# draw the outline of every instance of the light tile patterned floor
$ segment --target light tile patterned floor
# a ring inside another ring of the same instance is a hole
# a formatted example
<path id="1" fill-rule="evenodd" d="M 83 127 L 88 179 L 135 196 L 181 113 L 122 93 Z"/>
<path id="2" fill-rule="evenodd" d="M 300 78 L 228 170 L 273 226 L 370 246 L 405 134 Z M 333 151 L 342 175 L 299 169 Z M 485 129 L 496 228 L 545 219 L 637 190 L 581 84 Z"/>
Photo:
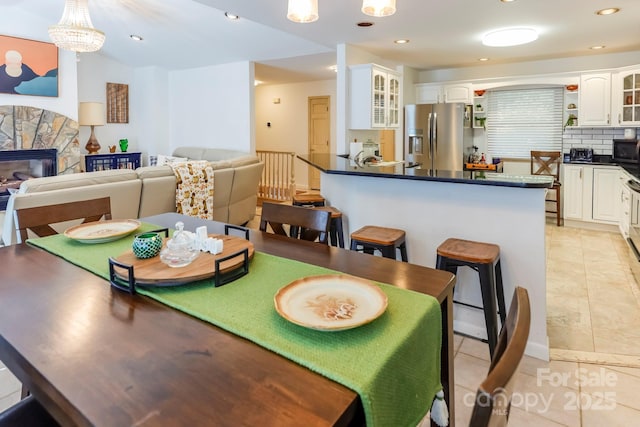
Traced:
<path id="1" fill-rule="evenodd" d="M 640 369 L 633 364 L 640 354 L 640 331 L 637 288 L 628 268 L 625 243 L 617 234 L 550 226 L 547 230 L 548 261 L 547 265 L 549 338 L 553 352 L 570 361 L 554 360 L 547 362 L 525 356 L 520 367 L 516 382 L 510 426 L 579 426 L 588 427 L 637 425 L 640 418 L 640 402 L 636 397 L 640 388 Z M 477 387 L 486 375 L 489 365 L 489 347 L 480 341 L 455 335 L 455 369 L 456 425 L 468 426 Z M 18 401 L 20 392 L 19 382 L 0 363 L 0 411 Z M 258 229 L 259 216 L 247 226 Z M 598 361 L 584 364 L 584 360 Z"/>

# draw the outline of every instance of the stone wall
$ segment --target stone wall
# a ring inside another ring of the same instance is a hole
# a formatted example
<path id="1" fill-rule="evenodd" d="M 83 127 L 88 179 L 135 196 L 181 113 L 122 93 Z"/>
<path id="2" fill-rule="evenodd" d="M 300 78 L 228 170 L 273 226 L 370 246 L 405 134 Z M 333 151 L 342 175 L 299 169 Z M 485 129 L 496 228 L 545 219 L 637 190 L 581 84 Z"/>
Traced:
<path id="1" fill-rule="evenodd" d="M 47 149 L 56 148 L 58 152 L 58 174 L 64 174 L 80 172 L 80 149 L 78 139 L 79 128 L 78 122 L 66 116 L 51 111 L 38 108 L 22 106 L 5 105 L 0 107 L 0 151 L 27 149 Z"/>

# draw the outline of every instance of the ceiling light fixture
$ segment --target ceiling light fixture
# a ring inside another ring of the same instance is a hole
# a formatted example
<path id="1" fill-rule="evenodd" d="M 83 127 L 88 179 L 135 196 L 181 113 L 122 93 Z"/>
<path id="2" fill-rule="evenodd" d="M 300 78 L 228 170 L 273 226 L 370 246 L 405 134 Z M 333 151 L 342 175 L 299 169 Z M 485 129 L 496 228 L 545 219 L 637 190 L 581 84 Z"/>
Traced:
<path id="1" fill-rule="evenodd" d="M 238 20 L 239 18 L 239 16 L 231 13 L 229 12 L 225 12 L 225 16 L 230 20 Z"/>
<path id="2" fill-rule="evenodd" d="M 396 0 L 363 0 L 362 9 L 361 9 L 364 14 L 377 17 L 383 17 L 393 15 L 396 11 Z"/>
<path id="3" fill-rule="evenodd" d="M 620 8 L 614 8 L 608 8 L 599 10 L 595 12 L 598 15 L 609 15 L 617 13 L 620 11 Z"/>
<path id="4" fill-rule="evenodd" d="M 287 18 L 293 22 L 302 23 L 308 23 L 316 21 L 319 17 L 318 12 L 318 4 L 317 0 L 288 0 L 288 9 Z"/>
<path id="5" fill-rule="evenodd" d="M 359 27 L 370 27 L 374 25 L 372 22 L 360 22 L 356 24 Z"/>
<path id="6" fill-rule="evenodd" d="M 129 36 L 132 40 L 137 41 L 142 41 L 143 39 L 144 38 L 140 36 L 135 34 L 132 34 Z"/>
<path id="7" fill-rule="evenodd" d="M 485 58 L 479 58 L 478 61 L 484 62 L 489 61 L 489 58 L 483 57 Z"/>
<path id="8" fill-rule="evenodd" d="M 482 40 L 483 45 L 494 47 L 504 47 L 520 45 L 532 42 L 538 39 L 538 34 L 536 30 L 531 28 L 508 28 L 490 32 L 485 35 Z"/>
<path id="9" fill-rule="evenodd" d="M 590 49 L 595 50 L 605 49 L 604 48 L 606 47 L 603 45 L 598 45 L 594 46 L 591 46 Z"/>
<path id="10" fill-rule="evenodd" d="M 66 0 L 63 14 L 61 20 L 55 25 L 51 25 L 48 30 L 49 36 L 56 46 L 62 49 L 78 52 L 93 52 L 98 50 L 103 46 L 105 39 L 105 34 L 93 27 L 88 9 L 87 0 Z"/>
<path id="11" fill-rule="evenodd" d="M 408 39 L 397 39 L 399 40 L 395 40 L 394 43 L 399 44 L 406 44 L 410 42 L 410 40 Z"/>
<path id="12" fill-rule="evenodd" d="M 332 71 L 337 73 L 338 69 L 337 71 L 337 65 L 332 65 L 327 68 Z"/>

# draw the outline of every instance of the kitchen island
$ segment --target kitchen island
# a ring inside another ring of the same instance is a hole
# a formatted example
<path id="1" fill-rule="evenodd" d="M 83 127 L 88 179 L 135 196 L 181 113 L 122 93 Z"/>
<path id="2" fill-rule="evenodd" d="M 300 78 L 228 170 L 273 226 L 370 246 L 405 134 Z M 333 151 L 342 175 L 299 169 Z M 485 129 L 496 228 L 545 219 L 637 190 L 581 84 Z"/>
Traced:
<path id="1" fill-rule="evenodd" d="M 347 241 L 350 233 L 365 225 L 373 225 L 403 229 L 406 233 L 409 262 L 435 268 L 437 246 L 448 238 L 452 237 L 498 244 L 501 249 L 501 261 L 506 302 L 510 303 L 515 286 L 522 286 L 528 289 L 532 308 L 532 323 L 526 354 L 548 361 L 549 351 L 546 327 L 545 192 L 552 184 L 552 177 L 527 175 L 519 176 L 491 173 L 430 170 L 402 162 L 384 165 L 362 165 L 335 154 L 299 155 L 299 159 L 321 170 L 321 192 L 328 204 L 337 208 L 343 213 L 343 224 Z M 483 311 L 456 304 L 454 310 L 454 327 L 456 331 L 470 335 L 486 338 Z M 459 268 L 454 300 L 481 306 L 481 297 L 477 273 L 469 268 Z"/>

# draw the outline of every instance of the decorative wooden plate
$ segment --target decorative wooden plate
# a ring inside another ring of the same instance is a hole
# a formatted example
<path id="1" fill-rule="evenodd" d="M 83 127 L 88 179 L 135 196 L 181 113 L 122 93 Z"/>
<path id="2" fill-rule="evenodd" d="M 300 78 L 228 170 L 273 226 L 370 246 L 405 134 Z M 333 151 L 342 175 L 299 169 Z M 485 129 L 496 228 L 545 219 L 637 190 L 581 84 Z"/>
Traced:
<path id="1" fill-rule="evenodd" d="M 122 238 L 136 230 L 140 227 L 141 223 L 137 220 L 130 219 L 126 220 L 108 220 L 85 223 L 71 227 L 64 231 L 64 235 L 79 242 L 91 244 L 110 242 Z"/>
<path id="2" fill-rule="evenodd" d="M 293 323 L 309 328 L 324 331 L 338 331 L 354 328 L 368 323 L 376 319 L 387 309 L 387 297 L 381 289 L 370 281 L 356 277 L 344 275 L 321 275 L 302 278 L 297 280 L 282 288 L 275 294 L 274 301 L 277 312 L 284 318 Z"/>
<path id="3" fill-rule="evenodd" d="M 129 250 L 114 259 L 121 263 L 134 266 L 135 284 L 150 286 L 175 286 L 213 277 L 215 273 L 215 260 L 219 259 L 248 248 L 249 259 L 254 256 L 254 245 L 246 239 L 234 236 L 209 234 L 208 236 L 223 240 L 224 249 L 222 253 L 214 255 L 203 251 L 193 262 L 186 266 L 178 268 L 170 267 L 161 261 L 159 255 L 148 259 L 139 259 Z M 245 258 L 240 255 L 221 263 L 220 270 L 224 274 L 242 265 Z M 115 272 L 122 280 L 128 278 L 116 268 Z M 166 247 L 167 238 L 164 238 L 163 248 Z"/>

